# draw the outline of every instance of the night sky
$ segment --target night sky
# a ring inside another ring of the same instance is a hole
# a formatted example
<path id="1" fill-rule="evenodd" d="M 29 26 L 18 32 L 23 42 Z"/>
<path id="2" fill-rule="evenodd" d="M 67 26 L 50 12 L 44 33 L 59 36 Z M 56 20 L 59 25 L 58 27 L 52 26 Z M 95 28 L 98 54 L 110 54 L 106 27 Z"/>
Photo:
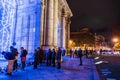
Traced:
<path id="1" fill-rule="evenodd" d="M 114 27 L 120 25 L 120 0 L 67 0 L 69 6 L 73 14 L 73 17 L 71 19 L 71 31 L 78 31 L 83 27 L 87 27 L 94 30 L 105 29 L 109 29 Z"/>

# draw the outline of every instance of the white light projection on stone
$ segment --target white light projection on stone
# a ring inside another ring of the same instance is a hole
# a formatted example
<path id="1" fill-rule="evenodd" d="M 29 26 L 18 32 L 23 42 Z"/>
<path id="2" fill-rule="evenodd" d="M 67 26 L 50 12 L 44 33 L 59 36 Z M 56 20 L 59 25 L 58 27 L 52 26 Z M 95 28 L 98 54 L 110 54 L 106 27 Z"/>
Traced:
<path id="1" fill-rule="evenodd" d="M 16 5 L 15 0 L 0 0 L 0 52 L 3 51 L 8 51 L 9 47 L 12 43 L 12 35 L 13 29 L 14 31 L 12 24 L 13 26 L 13 22 L 15 14 L 15 9 Z"/>

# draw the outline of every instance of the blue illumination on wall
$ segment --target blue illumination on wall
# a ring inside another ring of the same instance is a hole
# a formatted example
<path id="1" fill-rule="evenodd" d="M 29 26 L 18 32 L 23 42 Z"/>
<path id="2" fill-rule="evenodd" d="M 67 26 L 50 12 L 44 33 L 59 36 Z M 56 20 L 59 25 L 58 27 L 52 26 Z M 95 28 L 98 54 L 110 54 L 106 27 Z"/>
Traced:
<path id="1" fill-rule="evenodd" d="M 4 50 L 4 51 L 8 51 L 10 46 L 13 45 L 19 50 L 21 46 L 25 48 L 30 52 L 33 52 L 36 47 L 40 46 L 40 21 L 41 13 L 41 9 L 42 3 L 41 5 L 41 0 L 11 0 L 13 1 L 9 0 L 0 0 L 0 52 Z"/>
<path id="2" fill-rule="evenodd" d="M 58 23 L 58 28 L 57 35 L 58 33 L 57 37 L 58 39 L 57 43 L 58 47 L 61 47 L 61 43 L 60 45 L 61 39 L 60 41 L 61 35 L 61 27 L 59 21 Z"/>
<path id="3" fill-rule="evenodd" d="M 0 15 L 1 13 L 0 18 L 0 36 L 1 34 L 0 39 L 0 51 L 7 50 L 8 50 L 8 49 L 11 44 L 12 40 L 12 37 L 13 33 L 12 35 L 13 29 L 13 25 L 15 10 L 14 11 L 15 7 L 14 3 L 9 4 L 11 3 L 6 0 L 1 0 L 0 3 L 0 9 L 1 7 L 0 12 L 1 12 Z"/>

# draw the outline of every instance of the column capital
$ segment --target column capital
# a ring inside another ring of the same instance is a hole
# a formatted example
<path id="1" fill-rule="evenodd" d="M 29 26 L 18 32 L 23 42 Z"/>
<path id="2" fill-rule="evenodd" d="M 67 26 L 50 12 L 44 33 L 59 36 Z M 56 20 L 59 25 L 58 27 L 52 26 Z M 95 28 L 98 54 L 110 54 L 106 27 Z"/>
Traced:
<path id="1" fill-rule="evenodd" d="M 66 18 L 68 14 L 67 13 L 63 7 L 61 10 L 61 16 Z"/>

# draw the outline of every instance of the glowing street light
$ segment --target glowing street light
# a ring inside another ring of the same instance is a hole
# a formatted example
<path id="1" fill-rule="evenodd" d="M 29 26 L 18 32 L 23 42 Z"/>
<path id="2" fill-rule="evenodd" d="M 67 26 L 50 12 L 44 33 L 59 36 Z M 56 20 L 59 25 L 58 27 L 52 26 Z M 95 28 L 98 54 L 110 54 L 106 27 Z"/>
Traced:
<path id="1" fill-rule="evenodd" d="M 118 42 L 118 38 L 113 38 L 113 42 L 116 42 L 114 43 Z"/>
<path id="2" fill-rule="evenodd" d="M 112 40 L 114 43 L 113 49 L 114 47 L 114 49 L 117 48 L 119 39 L 117 38 L 113 38 Z"/>
<path id="3" fill-rule="evenodd" d="M 75 42 L 73 40 L 69 40 L 70 49 L 71 48 L 75 46 Z"/>
<path id="4" fill-rule="evenodd" d="M 73 41 L 71 40 L 69 42 L 71 45 Z"/>

